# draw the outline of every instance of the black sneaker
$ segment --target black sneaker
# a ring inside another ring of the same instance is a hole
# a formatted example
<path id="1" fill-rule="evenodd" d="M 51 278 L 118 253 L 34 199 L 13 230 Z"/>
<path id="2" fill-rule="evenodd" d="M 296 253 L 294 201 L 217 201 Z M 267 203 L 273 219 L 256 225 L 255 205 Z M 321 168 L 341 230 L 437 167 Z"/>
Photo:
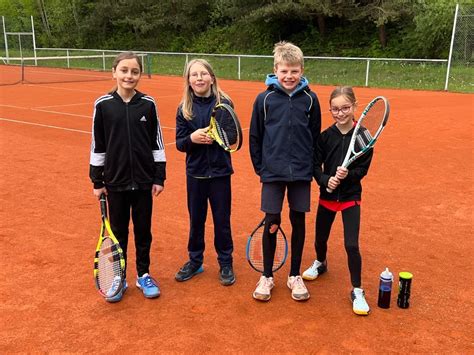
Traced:
<path id="1" fill-rule="evenodd" d="M 189 261 L 188 260 L 178 272 L 175 276 L 175 279 L 180 282 L 185 281 L 190 279 L 194 276 L 198 274 L 203 272 L 203 265 L 197 266 L 194 265 Z"/>
<path id="2" fill-rule="evenodd" d="M 235 280 L 236 280 L 235 275 L 233 271 L 233 269 L 231 265 L 226 265 L 221 267 L 219 274 L 219 279 L 221 284 L 225 286 L 229 286 L 233 284 L 234 284 Z"/>

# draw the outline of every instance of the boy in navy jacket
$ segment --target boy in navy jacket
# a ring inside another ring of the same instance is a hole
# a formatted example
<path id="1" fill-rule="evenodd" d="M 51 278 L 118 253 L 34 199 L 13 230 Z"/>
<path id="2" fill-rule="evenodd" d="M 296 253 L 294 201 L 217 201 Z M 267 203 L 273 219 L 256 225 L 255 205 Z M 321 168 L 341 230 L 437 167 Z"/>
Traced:
<path id="1" fill-rule="evenodd" d="M 313 173 L 313 162 L 316 143 L 321 127 L 321 115 L 319 102 L 315 93 L 309 88 L 307 79 L 303 77 L 304 67 L 304 59 L 301 49 L 289 42 L 278 42 L 274 49 L 274 74 L 268 75 L 265 84 L 269 87 L 257 96 L 253 109 L 250 128 L 250 153 L 253 166 L 262 184 L 261 209 L 265 214 L 265 226 L 263 238 L 264 271 L 253 294 L 254 299 L 267 302 L 271 296 L 271 290 L 274 286 L 272 268 L 276 245 L 276 232 L 281 222 L 281 210 L 286 190 L 290 211 L 290 219 L 292 227 L 291 244 L 291 268 L 287 283 L 293 299 L 297 301 L 307 300 L 310 296 L 300 275 L 300 268 L 305 236 L 305 213 L 310 211 L 310 190 Z"/>

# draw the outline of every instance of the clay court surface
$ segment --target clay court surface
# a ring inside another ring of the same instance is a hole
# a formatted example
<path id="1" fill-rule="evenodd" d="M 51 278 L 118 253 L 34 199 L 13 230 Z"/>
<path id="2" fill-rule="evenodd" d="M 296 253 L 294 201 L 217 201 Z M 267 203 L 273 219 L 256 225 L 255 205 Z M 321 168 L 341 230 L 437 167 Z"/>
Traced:
<path id="1" fill-rule="evenodd" d="M 385 95 L 390 101 L 392 110 L 389 123 L 377 147 L 371 169 L 364 183 L 360 245 L 363 261 L 363 283 L 372 312 L 367 318 L 353 315 L 349 298 L 350 282 L 343 242 L 341 217 L 337 217 L 330 240 L 328 253 L 329 273 L 307 284 L 311 299 L 303 304 L 293 301 L 286 286 L 289 264 L 275 275 L 276 283 L 270 303 L 258 303 L 251 296 L 259 275 L 249 267 L 245 258 L 245 246 L 248 235 L 260 219 L 260 183 L 251 166 L 247 140 L 251 109 L 256 94 L 264 89 L 264 83 L 221 81 L 221 85 L 232 97 L 241 120 L 246 140 L 241 151 L 234 154 L 232 227 L 235 247 L 234 261 L 237 283 L 229 288 L 218 283 L 218 266 L 213 246 L 212 217 L 208 218 L 204 272 L 186 283 L 175 282 L 174 274 L 187 259 L 188 220 L 185 191 L 185 155 L 176 150 L 174 142 L 175 113 L 182 91 L 182 78 L 155 77 L 142 80 L 138 89 L 156 97 L 166 145 L 168 179 L 163 193 L 155 199 L 151 273 L 160 282 L 162 297 L 148 301 L 135 286 L 134 247 L 130 242 L 128 282 L 131 286 L 119 304 L 106 304 L 95 289 L 92 274 L 94 253 L 100 226 L 99 206 L 88 177 L 91 122 L 94 100 L 114 86 L 112 81 L 34 85 L 22 84 L 0 87 L 0 188 L 0 353 L 31 352 L 88 353 L 223 353 L 473 353 L 473 142 L 473 95 L 439 92 L 355 88 L 361 107 L 376 95 Z M 395 273 L 408 270 L 414 274 L 410 309 L 399 309 L 396 305 L 396 281 L 391 309 L 377 308 L 378 276 L 387 265 Z M 307 233 L 302 271 L 314 260 L 314 220 L 319 192 L 313 183 L 312 210 L 307 216 Z M 323 129 L 332 123 L 328 108 L 328 98 L 333 86 L 311 86 L 319 96 L 323 112 Z M 282 226 L 290 234 L 288 212 L 285 207 Z"/>

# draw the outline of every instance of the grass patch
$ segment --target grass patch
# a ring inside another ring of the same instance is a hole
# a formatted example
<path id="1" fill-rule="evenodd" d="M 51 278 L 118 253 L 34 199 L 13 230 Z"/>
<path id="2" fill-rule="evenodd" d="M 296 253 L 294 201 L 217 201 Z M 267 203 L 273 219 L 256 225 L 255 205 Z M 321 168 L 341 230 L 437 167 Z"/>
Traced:
<path id="1" fill-rule="evenodd" d="M 231 56 L 173 54 L 161 54 L 151 53 L 145 61 L 145 73 L 165 75 L 182 76 L 187 61 L 196 58 L 204 58 L 210 62 L 219 78 L 227 79 L 255 81 L 264 81 L 267 74 L 272 73 L 273 63 L 273 57 L 240 57 L 240 62 L 237 57 Z M 434 90 L 444 90 L 447 67 L 445 62 L 382 61 L 370 61 L 368 87 Z M 365 86 L 366 82 L 367 60 L 351 60 L 319 59 L 307 58 L 305 62 L 305 75 L 311 84 Z M 474 93 L 474 71 L 470 63 L 454 63 L 450 72 L 449 91 Z M 77 68 L 109 71 L 112 65 L 113 58 L 108 57 L 104 60 L 98 57 L 86 59 L 70 59 L 68 63 L 65 59 L 45 61 L 39 61 L 39 66 Z M 64 50 L 45 50 L 37 49 L 37 56 L 66 56 L 68 52 Z M 69 50 L 69 56 L 81 56 L 88 55 L 101 56 L 102 52 L 87 50 Z M 24 57 L 31 57 L 35 54 L 31 51 L 22 51 Z M 20 56 L 19 51 L 9 51 L 10 57 Z M 107 56 L 117 54 L 118 52 L 103 51 Z M 4 51 L 0 55 L 5 56 Z"/>

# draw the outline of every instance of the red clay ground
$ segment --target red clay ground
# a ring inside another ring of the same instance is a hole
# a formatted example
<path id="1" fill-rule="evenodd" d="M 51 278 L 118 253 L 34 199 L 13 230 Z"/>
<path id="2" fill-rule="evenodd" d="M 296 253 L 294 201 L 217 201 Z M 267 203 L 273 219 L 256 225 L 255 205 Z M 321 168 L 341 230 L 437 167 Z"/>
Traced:
<path id="1" fill-rule="evenodd" d="M 335 353 L 453 353 L 472 353 L 474 349 L 472 328 L 473 310 L 473 95 L 454 93 L 355 88 L 362 107 L 374 96 L 381 94 L 389 98 L 392 108 L 390 122 L 377 148 L 372 167 L 364 183 L 361 241 L 364 286 L 373 312 L 366 318 L 352 314 L 349 298 L 350 284 L 342 238 L 341 219 L 337 218 L 329 244 L 329 272 L 315 282 L 306 282 L 312 297 L 306 304 L 293 301 L 285 284 L 288 265 L 278 272 L 272 299 L 269 303 L 258 303 L 250 297 L 259 276 L 245 261 L 245 245 L 248 234 L 259 220 L 260 184 L 252 169 L 246 141 L 242 150 L 234 155 L 233 198 L 232 216 L 237 282 L 233 287 L 221 287 L 217 278 L 218 267 L 212 240 L 212 218 L 207 223 L 207 247 L 204 273 L 185 283 L 176 283 L 174 274 L 186 259 L 188 221 L 185 194 L 184 155 L 174 147 L 174 118 L 182 87 L 182 78 L 157 77 L 143 80 L 140 88 L 157 99 L 167 147 L 168 177 L 164 193 L 155 199 L 151 272 L 160 282 L 162 297 L 147 301 L 133 285 L 135 274 L 133 266 L 129 268 L 129 289 L 120 304 L 106 304 L 95 290 L 92 275 L 93 258 L 100 222 L 98 203 L 93 197 L 88 176 L 91 117 L 94 100 L 112 86 L 113 82 L 0 86 L 0 140 L 1 144 L 0 217 L 0 352 L 144 352 Z M 392 294 L 392 307 L 386 311 L 376 307 L 378 275 L 387 265 L 393 272 L 408 271 L 414 273 L 411 308 L 404 310 L 398 308 Z M 248 128 L 252 104 L 256 94 L 265 88 L 262 83 L 222 81 L 221 86 L 233 97 L 244 128 Z M 302 268 L 308 267 L 314 257 L 314 217 L 318 194 L 314 183 L 312 211 L 307 217 L 307 237 Z M 330 124 L 327 99 L 332 87 L 314 86 L 323 107 L 323 129 Z M 286 213 L 283 217 L 283 228 L 290 231 Z M 129 264 L 134 265 L 132 241 Z"/>

